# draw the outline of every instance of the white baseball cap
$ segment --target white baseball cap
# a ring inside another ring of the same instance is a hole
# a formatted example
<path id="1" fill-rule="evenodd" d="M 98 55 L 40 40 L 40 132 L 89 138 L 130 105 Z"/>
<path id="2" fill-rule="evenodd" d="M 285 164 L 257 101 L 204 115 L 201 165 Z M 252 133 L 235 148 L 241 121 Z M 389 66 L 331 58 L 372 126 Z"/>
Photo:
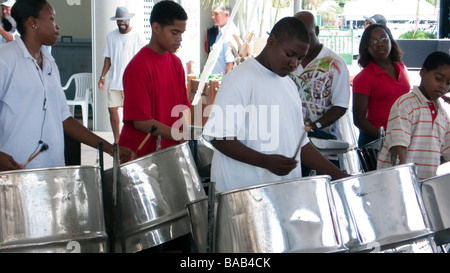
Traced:
<path id="1" fill-rule="evenodd" d="M 11 7 L 15 4 L 15 0 L 5 0 L 0 4 L 4 6 Z"/>

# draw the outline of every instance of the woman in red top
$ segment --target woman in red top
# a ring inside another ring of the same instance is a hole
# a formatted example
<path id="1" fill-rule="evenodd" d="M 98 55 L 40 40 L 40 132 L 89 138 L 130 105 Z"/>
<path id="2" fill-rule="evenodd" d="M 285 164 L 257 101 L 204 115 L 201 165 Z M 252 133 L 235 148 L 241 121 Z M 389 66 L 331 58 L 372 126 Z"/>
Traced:
<path id="1" fill-rule="evenodd" d="M 360 56 L 358 63 L 363 69 L 355 78 L 353 82 L 353 106 L 354 124 L 360 129 L 360 134 L 358 144 L 361 147 L 379 138 L 380 132 L 380 127 L 386 128 L 390 110 L 394 102 L 402 95 L 410 91 L 410 85 L 405 66 L 401 60 L 402 52 L 392 35 L 389 29 L 385 25 L 375 24 L 368 27 L 363 34 L 361 41 L 359 50 Z"/>

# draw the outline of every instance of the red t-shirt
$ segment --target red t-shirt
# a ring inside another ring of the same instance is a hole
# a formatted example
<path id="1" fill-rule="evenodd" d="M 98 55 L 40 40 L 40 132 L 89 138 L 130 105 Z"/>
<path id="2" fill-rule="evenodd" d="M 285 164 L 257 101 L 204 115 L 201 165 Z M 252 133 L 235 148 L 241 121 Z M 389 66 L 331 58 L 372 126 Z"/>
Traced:
<path id="1" fill-rule="evenodd" d="M 143 47 L 130 62 L 125 70 L 123 79 L 124 93 L 123 119 L 124 123 L 118 145 L 130 148 L 135 152 L 148 134 L 138 130 L 133 126 L 133 121 L 142 121 L 154 119 L 168 126 L 179 128 L 179 125 L 173 126 L 181 117 L 181 111 L 191 106 L 187 94 L 184 69 L 180 59 L 172 53 L 168 52 L 163 55 L 158 54 L 148 47 Z M 157 137 L 151 137 L 138 154 L 138 157 L 152 153 L 156 151 Z M 178 142 L 166 139 L 162 139 L 161 144 L 162 149 L 178 144 Z M 183 109 L 175 111 L 178 115 L 172 116 L 173 109 L 177 109 L 182 104 Z"/>
<path id="2" fill-rule="evenodd" d="M 409 92 L 411 88 L 404 63 L 400 62 L 394 64 L 399 76 L 397 81 L 389 75 L 372 61 L 354 78 L 353 85 L 353 92 L 364 94 L 370 96 L 368 106 L 366 118 L 377 128 L 383 126 L 386 130 L 390 110 L 395 101 L 401 96 Z"/>

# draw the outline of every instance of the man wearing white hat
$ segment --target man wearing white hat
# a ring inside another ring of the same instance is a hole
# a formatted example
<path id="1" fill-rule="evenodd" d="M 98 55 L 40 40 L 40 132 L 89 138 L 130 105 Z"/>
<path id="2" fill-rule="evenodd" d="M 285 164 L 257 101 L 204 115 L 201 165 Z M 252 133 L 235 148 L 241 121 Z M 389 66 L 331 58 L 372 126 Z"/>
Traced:
<path id="1" fill-rule="evenodd" d="M 4 0 L 1 4 L 2 17 L 2 21 L 6 18 L 11 15 L 11 9 L 14 4 L 15 4 L 15 0 Z M 0 23 L 0 45 L 4 44 L 14 39 L 14 34 L 15 30 L 9 32 L 4 29 L 2 23 Z"/>
<path id="2" fill-rule="evenodd" d="M 129 12 L 126 7 L 118 7 L 116 10 L 116 15 L 110 19 L 118 21 L 117 22 L 118 29 L 110 32 L 107 37 L 104 52 L 105 59 L 101 77 L 98 84 L 100 90 L 104 91 L 105 78 L 109 71 L 111 71 L 109 79 L 108 96 L 108 105 L 111 125 L 114 137 L 114 142 L 117 143 L 120 135 L 120 120 L 118 111 L 119 107 L 123 107 L 123 100 L 124 96 L 122 80 L 124 71 L 129 62 L 140 49 L 145 45 L 145 41 L 139 33 L 130 26 L 130 19 L 136 15 Z"/>

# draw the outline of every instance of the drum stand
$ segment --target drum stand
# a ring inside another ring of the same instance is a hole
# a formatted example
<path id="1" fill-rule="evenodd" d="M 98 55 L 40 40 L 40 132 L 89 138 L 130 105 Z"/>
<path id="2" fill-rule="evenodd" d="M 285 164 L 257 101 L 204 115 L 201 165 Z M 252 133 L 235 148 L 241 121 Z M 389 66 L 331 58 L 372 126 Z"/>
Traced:
<path id="1" fill-rule="evenodd" d="M 377 163 L 379 154 L 381 151 L 384 143 L 385 133 L 384 127 L 380 127 L 380 130 L 379 139 L 371 142 L 367 144 L 362 147 L 357 148 L 357 153 L 359 158 L 361 162 L 362 167 L 365 173 L 366 172 L 373 171 L 377 169 Z"/>
<path id="2" fill-rule="evenodd" d="M 208 185 L 208 218 L 207 241 L 206 252 L 209 253 L 213 253 L 214 237 L 215 213 L 215 205 L 216 199 L 215 201 L 216 196 L 215 189 L 215 183 L 213 182 L 209 182 Z"/>
<path id="3" fill-rule="evenodd" d="M 310 137 L 310 141 L 318 150 L 322 155 L 336 155 L 338 156 L 338 160 L 341 166 L 342 166 L 341 162 L 343 162 L 343 154 L 344 154 L 348 151 L 349 145 L 347 142 L 343 141 L 333 140 L 321 139 L 313 137 Z M 312 170 L 308 176 L 313 176 L 317 175 L 316 171 Z"/>

